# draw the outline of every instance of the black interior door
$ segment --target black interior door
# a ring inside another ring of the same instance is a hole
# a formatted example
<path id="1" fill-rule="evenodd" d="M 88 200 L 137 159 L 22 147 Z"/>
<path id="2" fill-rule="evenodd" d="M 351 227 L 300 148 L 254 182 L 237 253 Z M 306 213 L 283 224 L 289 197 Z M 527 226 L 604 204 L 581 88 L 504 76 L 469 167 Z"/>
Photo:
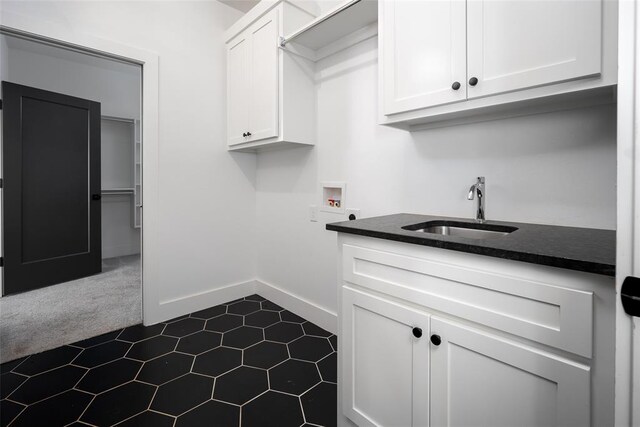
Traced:
<path id="1" fill-rule="evenodd" d="M 3 295 L 26 291 L 91 275 L 101 271 L 101 218 L 100 103 L 2 81 L 2 94 L 3 142 L 2 146 L 3 188 L 2 192 L 3 220 Z"/>

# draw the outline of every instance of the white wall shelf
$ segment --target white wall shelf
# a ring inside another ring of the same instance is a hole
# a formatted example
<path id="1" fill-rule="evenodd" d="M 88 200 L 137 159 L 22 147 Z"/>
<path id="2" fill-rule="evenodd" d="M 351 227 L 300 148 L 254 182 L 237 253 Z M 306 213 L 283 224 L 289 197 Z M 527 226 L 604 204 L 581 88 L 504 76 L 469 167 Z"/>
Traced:
<path id="1" fill-rule="evenodd" d="M 377 21 L 378 17 L 378 8 L 377 1 L 373 0 L 348 0 L 319 17 L 292 33 L 285 36 L 281 39 L 281 47 L 284 47 L 291 42 L 304 47 L 313 51 L 317 51 L 322 48 L 326 47 L 351 34 Z"/>

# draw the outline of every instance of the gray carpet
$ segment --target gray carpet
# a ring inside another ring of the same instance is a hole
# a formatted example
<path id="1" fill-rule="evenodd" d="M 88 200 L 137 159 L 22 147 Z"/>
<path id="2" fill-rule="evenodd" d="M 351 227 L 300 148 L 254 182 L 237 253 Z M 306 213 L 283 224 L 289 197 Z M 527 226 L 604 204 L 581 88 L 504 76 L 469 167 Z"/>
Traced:
<path id="1" fill-rule="evenodd" d="M 0 364 L 23 356 L 40 352 L 142 322 L 142 303 L 141 290 L 140 255 L 134 255 L 103 260 L 103 270 L 101 274 L 32 291 L 0 298 Z"/>

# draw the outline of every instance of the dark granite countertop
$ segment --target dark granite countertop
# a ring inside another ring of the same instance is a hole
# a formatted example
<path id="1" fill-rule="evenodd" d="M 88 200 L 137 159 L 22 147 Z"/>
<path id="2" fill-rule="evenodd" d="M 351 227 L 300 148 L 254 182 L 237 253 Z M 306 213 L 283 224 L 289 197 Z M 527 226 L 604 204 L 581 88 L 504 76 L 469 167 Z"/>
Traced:
<path id="1" fill-rule="evenodd" d="M 406 230 L 401 227 L 432 221 L 451 221 L 476 224 L 473 219 L 454 218 L 403 213 L 385 216 L 327 224 L 327 230 L 427 246 L 531 263 L 611 276 L 615 276 L 615 264 L 616 232 L 612 230 L 595 229 L 494 221 L 486 221 L 484 225 L 490 227 L 517 227 L 516 231 L 504 236 L 485 239 L 474 239 L 455 236 L 447 236 Z"/>

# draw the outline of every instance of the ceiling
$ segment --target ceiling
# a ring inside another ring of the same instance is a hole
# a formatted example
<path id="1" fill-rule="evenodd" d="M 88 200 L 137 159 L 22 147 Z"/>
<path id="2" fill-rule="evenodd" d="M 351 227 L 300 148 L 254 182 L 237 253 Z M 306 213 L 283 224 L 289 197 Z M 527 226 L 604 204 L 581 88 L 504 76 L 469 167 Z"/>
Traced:
<path id="1" fill-rule="evenodd" d="M 259 0 L 219 0 L 219 1 L 240 11 L 244 13 L 248 12 L 252 8 L 259 3 Z"/>

